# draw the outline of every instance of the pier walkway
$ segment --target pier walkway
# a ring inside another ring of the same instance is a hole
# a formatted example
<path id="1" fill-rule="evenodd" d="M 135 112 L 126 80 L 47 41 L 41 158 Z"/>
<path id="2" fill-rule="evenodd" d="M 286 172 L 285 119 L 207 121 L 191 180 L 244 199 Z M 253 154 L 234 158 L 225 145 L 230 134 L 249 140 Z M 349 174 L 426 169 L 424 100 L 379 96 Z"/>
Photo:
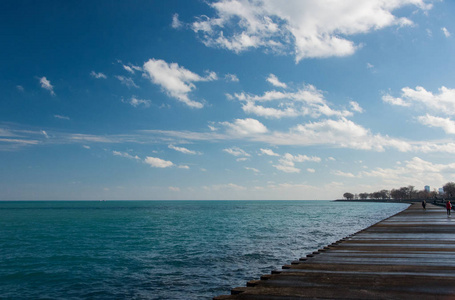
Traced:
<path id="1" fill-rule="evenodd" d="M 247 283 L 247 287 L 235 287 L 229 295 L 217 296 L 214 300 L 252 299 L 256 300 L 336 299 L 455 299 L 455 212 L 448 218 L 445 208 L 428 204 L 425 212 L 419 203 L 415 203 L 400 213 L 359 232 L 343 239 L 288 265 L 283 266 L 281 270 L 272 271 L 271 275 L 263 275 L 260 280 L 254 280 Z"/>

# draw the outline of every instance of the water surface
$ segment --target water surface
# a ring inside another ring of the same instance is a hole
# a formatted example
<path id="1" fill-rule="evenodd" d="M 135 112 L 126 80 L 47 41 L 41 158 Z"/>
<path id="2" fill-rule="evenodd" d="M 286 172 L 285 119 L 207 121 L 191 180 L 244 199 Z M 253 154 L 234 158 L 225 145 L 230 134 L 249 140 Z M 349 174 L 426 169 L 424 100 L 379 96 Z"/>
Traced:
<path id="1" fill-rule="evenodd" d="M 216 295 L 229 294 L 231 288 L 245 285 L 246 281 L 255 279 L 337 240 L 371 225 L 406 208 L 406 204 L 381 203 L 310 201 L 112 201 L 96 202 L 74 201 L 68 202 L 44 201 L 40 202 L 0 202 L 0 298 L 57 299 L 210 299 Z"/>

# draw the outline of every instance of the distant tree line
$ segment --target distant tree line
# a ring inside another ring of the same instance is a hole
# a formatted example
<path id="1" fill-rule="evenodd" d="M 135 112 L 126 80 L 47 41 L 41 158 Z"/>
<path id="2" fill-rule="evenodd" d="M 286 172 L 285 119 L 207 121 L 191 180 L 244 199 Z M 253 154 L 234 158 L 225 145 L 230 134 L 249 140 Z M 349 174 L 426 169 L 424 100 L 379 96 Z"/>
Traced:
<path id="1" fill-rule="evenodd" d="M 364 193 L 354 194 L 347 192 L 343 194 L 343 197 L 348 200 L 364 200 L 368 199 L 381 200 L 392 199 L 396 200 L 415 199 L 433 199 L 441 195 L 436 190 L 432 191 L 422 190 L 416 190 L 415 187 L 410 185 L 406 187 L 402 187 L 398 189 L 387 190 L 383 190 L 371 193 Z M 444 194 L 442 196 L 447 198 L 451 198 L 455 197 L 455 182 L 447 182 L 443 187 Z"/>

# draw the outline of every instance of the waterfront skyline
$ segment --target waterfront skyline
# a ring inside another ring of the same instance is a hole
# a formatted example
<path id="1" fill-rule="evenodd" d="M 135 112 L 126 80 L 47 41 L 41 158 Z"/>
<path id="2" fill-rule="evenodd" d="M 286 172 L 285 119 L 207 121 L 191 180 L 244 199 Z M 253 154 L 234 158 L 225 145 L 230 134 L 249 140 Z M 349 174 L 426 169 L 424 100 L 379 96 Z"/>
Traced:
<path id="1" fill-rule="evenodd" d="M 284 4 L 275 0 L 253 1 L 222 0 L 218 1 L 135 1 L 128 2 L 92 1 L 4 1 L 0 3 L 2 53 L 0 85 L 2 92 L 0 103 L 0 200 L 179 199 L 340 199 L 344 192 L 359 193 L 412 185 L 421 190 L 426 185 L 437 188 L 454 179 L 455 127 L 454 22 L 455 3 L 448 1 L 405 0 L 401 1 L 288 1 Z"/>

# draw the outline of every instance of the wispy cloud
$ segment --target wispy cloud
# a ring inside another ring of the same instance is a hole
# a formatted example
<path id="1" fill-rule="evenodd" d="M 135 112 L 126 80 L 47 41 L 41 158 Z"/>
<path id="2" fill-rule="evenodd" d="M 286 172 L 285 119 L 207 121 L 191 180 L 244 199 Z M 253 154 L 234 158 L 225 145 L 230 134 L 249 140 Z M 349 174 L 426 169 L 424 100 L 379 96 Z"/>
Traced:
<path id="1" fill-rule="evenodd" d="M 243 191 L 247 189 L 247 188 L 243 186 L 237 184 L 231 183 L 227 183 L 229 184 L 220 184 L 216 185 L 206 186 L 203 187 L 204 189 L 209 191 L 212 190 L 216 191 L 221 190 L 226 190 Z"/>
<path id="2" fill-rule="evenodd" d="M 210 81 L 217 80 L 218 78 L 215 72 L 207 72 L 207 76 L 201 76 L 186 69 L 180 66 L 176 63 L 168 63 L 163 60 L 150 59 L 144 64 L 143 68 L 146 74 L 151 81 L 153 83 L 160 86 L 169 96 L 178 100 L 193 108 L 202 108 L 204 105 L 200 102 L 189 99 L 189 93 L 196 88 L 193 82 Z"/>
<path id="3" fill-rule="evenodd" d="M 408 107 L 412 105 L 408 102 L 407 102 L 401 98 L 397 97 L 394 97 L 388 94 L 382 96 L 382 100 L 386 103 L 388 103 L 392 105 L 399 106 Z"/>
<path id="4" fill-rule="evenodd" d="M 159 168 L 166 168 L 174 166 L 174 165 L 171 161 L 167 161 L 159 158 L 147 156 L 144 161 L 144 162 L 152 167 Z"/>
<path id="5" fill-rule="evenodd" d="M 422 159 L 418 157 L 413 157 L 413 158 L 397 165 L 395 168 L 376 168 L 370 171 L 363 171 L 358 176 L 375 178 L 376 180 L 380 180 L 389 185 L 394 186 L 398 186 L 405 182 L 413 182 L 422 186 L 429 184 L 430 185 L 438 185 L 445 180 L 443 174 L 448 174 L 453 177 L 455 174 L 455 163 L 443 164 L 436 164 Z"/>
<path id="6" fill-rule="evenodd" d="M 242 108 L 244 112 L 262 117 L 278 119 L 286 117 L 309 116 L 316 118 L 322 115 L 329 117 L 347 117 L 353 115 L 352 111 L 345 110 L 338 110 L 331 108 L 324 96 L 324 92 L 311 85 L 304 85 L 304 87 L 297 90 L 284 92 L 276 90 L 268 91 L 261 95 L 248 94 L 243 92 L 232 95 L 228 94 L 228 97 L 239 100 L 242 104 Z M 354 110 L 359 109 L 359 105 L 350 107 Z"/>
<path id="7" fill-rule="evenodd" d="M 69 120 L 71 119 L 67 116 L 60 115 L 56 114 L 55 116 L 54 114 L 54 118 L 65 120 Z"/>
<path id="8" fill-rule="evenodd" d="M 151 100 L 149 100 L 139 99 L 134 96 L 133 96 L 128 100 L 122 100 L 122 102 L 127 103 L 133 106 L 133 107 L 137 107 L 142 105 L 142 106 L 146 107 L 150 107 L 151 103 Z"/>
<path id="9" fill-rule="evenodd" d="M 260 173 L 260 171 L 258 169 L 250 167 L 245 167 L 246 170 L 249 170 L 254 172 L 255 173 Z"/>
<path id="10" fill-rule="evenodd" d="M 49 139 L 49 136 L 45 130 L 41 130 L 42 135 L 47 139 Z"/>
<path id="11" fill-rule="evenodd" d="M 349 172 L 343 172 L 339 170 L 334 170 L 330 172 L 332 173 L 331 174 L 342 177 L 349 178 L 354 178 L 357 176 Z"/>
<path id="12" fill-rule="evenodd" d="M 249 154 L 240 148 L 238 147 L 231 147 L 233 148 L 229 148 L 223 149 L 223 151 L 237 157 L 243 156 L 244 157 L 250 157 L 250 154 Z"/>
<path id="13" fill-rule="evenodd" d="M 442 27 L 441 29 L 445 37 L 447 38 L 451 36 L 451 34 L 447 29 L 446 27 Z"/>
<path id="14" fill-rule="evenodd" d="M 268 149 L 263 149 L 261 148 L 260 150 L 262 154 L 264 154 L 270 156 L 281 156 L 273 151 L 274 150 Z"/>
<path id="15" fill-rule="evenodd" d="M 136 155 L 134 156 L 126 152 L 114 151 L 112 151 L 112 152 L 114 156 L 118 156 L 130 159 L 140 160 L 140 158 Z"/>
<path id="16" fill-rule="evenodd" d="M 17 129 L 4 131 L 20 140 L 34 140 L 30 144 L 42 143 L 90 145 L 92 143 L 119 144 L 126 143 L 151 144 L 161 143 L 166 145 L 187 142 L 199 142 L 208 141 L 212 142 L 227 141 L 244 141 L 275 146 L 321 146 L 333 148 L 343 148 L 368 151 L 384 151 L 390 148 L 401 152 L 432 153 L 455 153 L 455 143 L 450 140 L 434 141 L 429 140 L 415 141 L 395 138 L 372 132 L 368 129 L 345 118 L 337 120 L 322 120 L 318 122 L 312 122 L 302 123 L 287 130 L 269 130 L 259 121 L 252 119 L 239 119 L 232 122 L 222 122 L 223 127 L 215 131 L 199 131 L 146 130 L 136 131 L 126 134 L 99 135 L 91 134 L 69 133 L 54 130 L 50 130 L 50 135 L 46 129 L 46 134 L 53 137 L 47 140 L 40 129 L 35 131 Z M 450 132 L 451 122 L 443 121 L 442 125 L 435 122 L 440 120 L 420 119 L 429 125 L 430 120 L 433 126 L 444 128 Z M 273 151 L 261 151 L 261 153 L 273 156 Z M 3 142 L 13 142 L 3 140 Z"/>
<path id="17" fill-rule="evenodd" d="M 135 72 L 130 66 L 124 65 L 123 64 L 123 68 L 127 71 L 132 74 L 136 73 Z"/>
<path id="18" fill-rule="evenodd" d="M 179 20 L 179 15 L 176 13 L 175 13 L 172 18 L 172 20 L 171 27 L 175 29 L 179 29 L 183 27 L 183 23 Z"/>
<path id="19" fill-rule="evenodd" d="M 356 112 L 363 113 L 363 110 L 362 107 L 359 105 L 360 104 L 354 101 L 350 101 L 349 103 L 350 105 L 352 110 Z"/>
<path id="20" fill-rule="evenodd" d="M 117 75 L 118 76 L 115 76 L 121 83 L 129 88 L 133 87 L 135 88 L 139 88 L 138 84 L 137 86 L 136 84 L 132 78 L 130 77 L 121 76 Z"/>
<path id="21" fill-rule="evenodd" d="M 199 154 L 201 153 L 191 150 L 190 150 L 184 147 L 178 147 L 171 144 L 168 146 L 169 148 L 174 150 L 185 154 L 189 154 L 194 155 Z"/>
<path id="22" fill-rule="evenodd" d="M 269 74 L 267 81 L 272 84 L 272 85 L 276 87 L 287 88 L 287 85 L 279 80 L 274 74 Z"/>
<path id="23" fill-rule="evenodd" d="M 233 82 L 239 82 L 239 81 L 238 77 L 234 74 L 226 74 L 225 76 L 225 80 Z"/>
<path id="24" fill-rule="evenodd" d="M 283 157 L 279 159 L 279 164 L 273 166 L 277 169 L 284 172 L 289 173 L 298 173 L 301 171 L 299 168 L 295 167 L 295 163 L 314 162 L 319 163 L 321 160 L 321 158 L 314 156 L 310 157 L 306 155 L 293 155 L 289 153 L 286 153 Z"/>
<path id="25" fill-rule="evenodd" d="M 44 77 L 39 78 L 40 84 L 42 88 L 48 90 L 52 96 L 55 96 L 54 89 L 53 91 L 54 87 L 53 86 L 47 78 L 43 76 Z"/>
<path id="26" fill-rule="evenodd" d="M 98 79 L 105 79 L 108 77 L 105 74 L 101 73 L 102 72 L 96 73 L 95 71 L 91 71 L 90 75 L 95 78 Z"/>

